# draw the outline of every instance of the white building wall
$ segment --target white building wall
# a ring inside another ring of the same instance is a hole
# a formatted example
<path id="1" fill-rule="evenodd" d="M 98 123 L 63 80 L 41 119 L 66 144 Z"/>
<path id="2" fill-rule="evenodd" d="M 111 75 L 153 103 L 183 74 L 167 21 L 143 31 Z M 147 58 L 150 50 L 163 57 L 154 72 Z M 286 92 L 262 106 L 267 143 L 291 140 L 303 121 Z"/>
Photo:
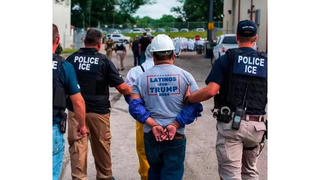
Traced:
<path id="1" fill-rule="evenodd" d="M 248 9 L 250 9 L 251 4 L 251 0 L 228 0 L 224 0 L 224 14 L 223 25 L 224 33 L 236 33 L 236 31 L 237 25 L 239 21 L 238 17 L 239 1 L 240 1 L 240 21 L 246 19 L 250 20 L 250 13 L 248 13 Z M 258 39 L 257 46 L 258 50 L 263 51 L 267 51 L 267 0 L 253 0 L 254 10 L 260 9 L 261 13 L 260 20 L 260 24 L 258 27 Z M 252 20 L 255 21 L 255 13 L 253 13 L 253 15 Z M 231 14 L 229 14 L 228 10 L 231 10 Z"/>
<path id="2" fill-rule="evenodd" d="M 57 2 L 56 0 L 53 0 L 53 23 L 56 24 L 59 30 L 60 36 L 60 43 L 63 48 L 72 48 L 73 44 L 73 31 L 71 28 L 71 0 L 65 0 L 61 2 Z"/>

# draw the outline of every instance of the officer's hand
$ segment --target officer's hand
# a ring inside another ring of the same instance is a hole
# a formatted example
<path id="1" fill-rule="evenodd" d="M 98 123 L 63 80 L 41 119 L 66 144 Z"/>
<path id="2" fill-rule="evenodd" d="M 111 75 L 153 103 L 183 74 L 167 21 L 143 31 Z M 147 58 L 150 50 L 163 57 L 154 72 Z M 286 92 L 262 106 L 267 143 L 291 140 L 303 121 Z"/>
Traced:
<path id="1" fill-rule="evenodd" d="M 188 85 L 185 95 L 185 97 L 189 96 L 191 94 L 190 91 L 190 85 Z"/>
<path id="2" fill-rule="evenodd" d="M 87 129 L 85 125 L 83 126 L 79 125 L 77 131 L 78 138 L 79 136 L 81 138 L 86 136 L 88 132 L 87 133 Z"/>
<path id="3" fill-rule="evenodd" d="M 177 130 L 176 126 L 175 126 L 171 124 L 170 124 L 165 128 L 165 132 L 167 132 L 167 139 L 165 140 L 171 140 L 175 137 L 176 131 Z"/>
<path id="4" fill-rule="evenodd" d="M 156 141 L 160 141 L 160 142 L 164 140 L 162 138 L 165 134 L 163 127 L 159 125 L 154 126 L 152 127 L 152 131 L 155 137 Z"/>

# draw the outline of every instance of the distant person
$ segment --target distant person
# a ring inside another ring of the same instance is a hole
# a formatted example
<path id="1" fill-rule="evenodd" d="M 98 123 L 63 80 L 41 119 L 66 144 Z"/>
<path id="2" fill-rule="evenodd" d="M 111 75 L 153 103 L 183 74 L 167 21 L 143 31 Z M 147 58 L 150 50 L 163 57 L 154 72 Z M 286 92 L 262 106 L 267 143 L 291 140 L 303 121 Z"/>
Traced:
<path id="1" fill-rule="evenodd" d="M 76 75 L 75 71 L 73 67 L 70 63 L 66 61 L 60 56 L 55 53 L 59 44 L 60 39 L 59 32 L 57 26 L 53 24 L 53 38 L 52 36 L 53 42 L 52 48 L 53 56 L 53 116 L 53 120 L 52 139 L 53 137 L 52 146 L 53 149 L 52 154 L 52 166 L 53 180 L 58 180 L 60 176 L 63 162 L 64 151 L 65 147 L 64 135 L 66 128 L 66 112 L 65 114 L 67 95 L 71 101 L 71 104 L 74 110 L 75 116 L 75 120 L 79 126 L 68 127 L 73 129 L 76 133 L 77 138 L 81 139 L 86 136 L 87 132 L 85 120 L 85 106 L 83 98 L 80 93 L 80 89 L 78 84 Z"/>
<path id="2" fill-rule="evenodd" d="M 182 39 L 178 38 L 174 40 L 175 52 L 175 56 L 179 58 L 181 51 L 181 40 Z"/>
<path id="3" fill-rule="evenodd" d="M 134 66 L 137 66 L 138 65 L 140 56 L 139 55 L 139 37 L 138 34 L 132 44 L 132 50 L 134 58 Z"/>
<path id="4" fill-rule="evenodd" d="M 112 58 L 112 52 L 114 44 L 113 40 L 109 37 L 108 38 L 105 44 L 106 55 L 109 60 L 113 59 Z"/>
<path id="5" fill-rule="evenodd" d="M 67 59 L 75 68 L 82 94 L 86 104 L 86 118 L 87 126 L 90 132 L 89 137 L 87 137 L 80 139 L 74 135 L 77 133 L 70 128 L 68 132 L 68 140 L 70 145 L 69 149 L 70 155 L 72 179 L 87 179 L 87 165 L 88 143 L 88 139 L 90 140 L 91 148 L 95 163 L 96 171 L 96 179 L 103 179 L 112 180 L 112 166 L 110 146 L 111 142 L 110 119 L 109 87 L 115 87 L 119 93 L 126 95 L 131 95 L 131 89 L 124 81 L 112 62 L 106 58 L 106 56 L 98 52 L 102 46 L 102 33 L 96 29 L 92 28 L 87 31 L 84 41 L 86 48 L 81 48 L 76 52 L 69 56 Z M 68 119 L 69 127 L 77 127 L 77 124 L 72 107 L 68 106 L 69 113 Z"/>
<path id="6" fill-rule="evenodd" d="M 146 57 L 145 56 L 145 51 L 147 47 L 151 42 L 152 41 L 148 38 L 147 33 L 143 33 L 143 37 L 140 39 L 139 44 L 139 52 L 140 56 L 139 65 L 140 65 L 144 62 L 145 62 Z"/>
<path id="7" fill-rule="evenodd" d="M 115 44 L 115 48 L 114 48 L 116 53 L 117 59 L 119 63 L 118 69 L 121 71 L 123 71 L 125 69 L 124 66 L 124 58 L 125 58 L 127 53 L 125 45 L 123 41 L 124 40 L 121 40 Z"/>

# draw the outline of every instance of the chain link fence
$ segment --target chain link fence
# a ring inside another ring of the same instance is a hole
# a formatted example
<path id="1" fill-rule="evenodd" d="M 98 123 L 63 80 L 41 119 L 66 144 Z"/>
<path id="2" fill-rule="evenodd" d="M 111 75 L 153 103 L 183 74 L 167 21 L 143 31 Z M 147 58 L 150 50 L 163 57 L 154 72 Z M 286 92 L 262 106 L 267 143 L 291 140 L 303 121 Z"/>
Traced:
<path id="1" fill-rule="evenodd" d="M 98 27 L 94 27 L 101 30 L 103 34 L 108 34 L 116 32 L 119 33 L 132 33 L 132 32 L 135 28 L 139 28 L 143 30 L 147 30 L 145 29 L 148 28 L 152 30 L 152 32 L 180 32 L 185 31 L 192 32 L 196 31 L 199 32 L 203 31 L 207 31 L 208 26 L 208 22 L 170 22 L 166 23 L 148 23 L 126 24 L 110 24 Z M 83 47 L 83 39 L 85 36 L 87 28 L 75 28 L 74 31 L 74 47 L 77 49 Z M 223 22 L 221 21 L 217 21 L 219 22 L 214 22 L 214 24 L 215 32 L 220 31 L 222 31 L 223 27 Z"/>

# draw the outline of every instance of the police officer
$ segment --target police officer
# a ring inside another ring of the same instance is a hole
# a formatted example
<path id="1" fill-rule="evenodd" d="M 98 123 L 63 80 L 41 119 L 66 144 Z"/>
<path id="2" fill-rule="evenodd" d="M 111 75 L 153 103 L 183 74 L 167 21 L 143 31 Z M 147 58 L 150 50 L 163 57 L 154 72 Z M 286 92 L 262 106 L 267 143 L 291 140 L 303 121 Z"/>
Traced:
<path id="1" fill-rule="evenodd" d="M 97 172 L 96 179 L 112 179 L 111 158 L 110 146 L 111 140 L 110 123 L 109 116 L 110 118 L 109 86 L 114 87 L 122 94 L 127 95 L 131 94 L 131 89 L 124 81 L 112 62 L 106 58 L 106 56 L 98 52 L 102 46 L 102 34 L 99 30 L 91 28 L 87 33 L 84 42 L 86 47 L 80 49 L 68 57 L 67 59 L 75 68 L 81 89 L 81 94 L 83 95 L 86 105 L 86 120 L 90 135 L 90 139 L 92 151 L 95 160 L 95 164 Z M 71 127 L 68 132 L 68 139 L 70 146 L 69 150 L 70 152 L 72 175 L 72 179 L 78 179 L 82 180 L 87 179 L 87 167 L 88 137 L 80 139 L 75 136 L 75 133 Z M 68 109 L 70 110 L 68 120 L 70 127 L 77 126 L 77 123 L 74 118 L 73 108 Z"/>
<path id="2" fill-rule="evenodd" d="M 266 128 L 266 123 L 265 110 L 267 102 L 267 58 L 266 54 L 254 50 L 254 46 L 257 40 L 257 27 L 253 21 L 245 20 L 238 23 L 236 36 L 239 48 L 229 50 L 215 62 L 213 67 L 206 81 L 207 86 L 200 90 L 192 94 L 185 99 L 186 103 L 193 103 L 203 101 L 215 96 L 214 100 L 215 106 L 214 113 L 217 117 L 217 136 L 216 151 L 218 162 L 218 168 L 220 177 L 225 180 L 258 179 L 258 173 L 256 165 L 258 157 L 262 149 L 262 143 Z"/>
<path id="3" fill-rule="evenodd" d="M 75 72 L 73 66 L 62 58 L 60 55 L 55 54 L 57 48 L 59 44 L 60 39 L 59 32 L 57 26 L 53 24 L 53 62 L 52 60 L 53 66 L 53 132 L 53 180 L 58 180 L 61 172 L 63 156 L 64 156 L 64 140 L 63 133 L 65 132 L 66 122 L 66 116 L 65 112 L 66 104 L 66 99 L 68 95 L 70 99 L 74 110 L 75 116 L 79 125 L 75 129 L 78 138 L 82 138 L 87 132 L 85 124 L 85 106 L 83 98 L 80 93 L 80 91 Z"/>
<path id="4" fill-rule="evenodd" d="M 112 54 L 114 43 L 112 39 L 110 38 L 112 37 L 108 37 L 108 38 L 105 44 L 106 55 L 109 60 L 113 59 L 112 58 Z"/>

